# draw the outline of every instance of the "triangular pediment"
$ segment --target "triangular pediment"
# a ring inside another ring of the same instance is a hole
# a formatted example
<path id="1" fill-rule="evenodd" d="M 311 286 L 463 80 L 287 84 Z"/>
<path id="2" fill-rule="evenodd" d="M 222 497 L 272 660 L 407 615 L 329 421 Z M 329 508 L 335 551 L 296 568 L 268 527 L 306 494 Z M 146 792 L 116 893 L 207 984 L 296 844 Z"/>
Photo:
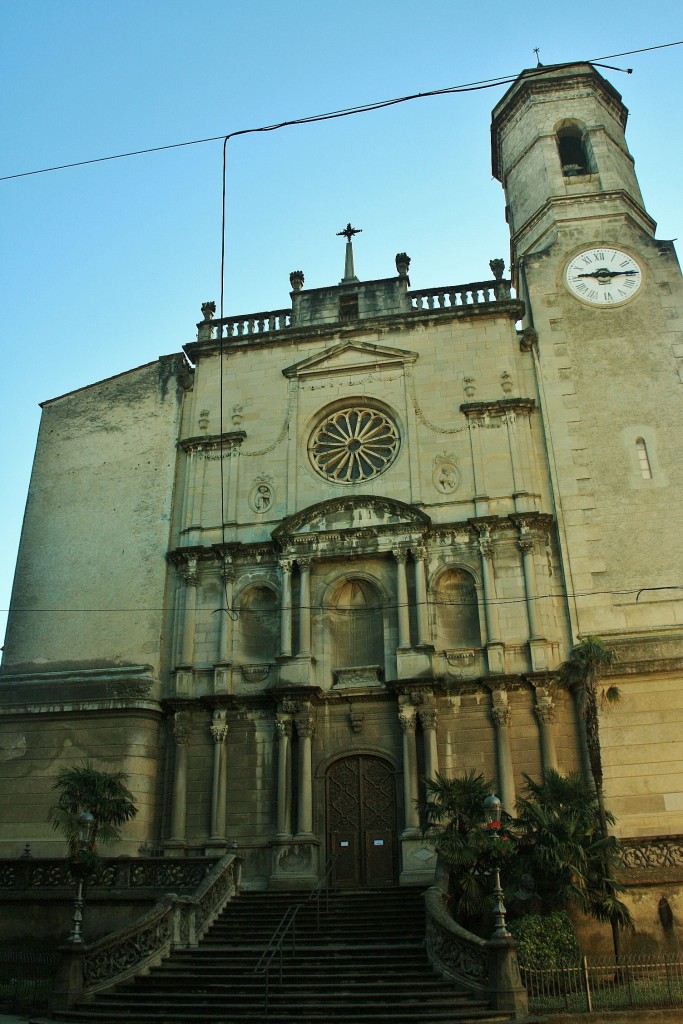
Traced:
<path id="1" fill-rule="evenodd" d="M 406 363 L 416 362 L 418 356 L 416 352 L 392 347 L 382 346 L 364 342 L 350 340 L 339 343 L 283 369 L 283 373 L 287 378 L 332 375 L 338 373 L 379 371 L 386 369 L 401 367 Z"/>
<path id="2" fill-rule="evenodd" d="M 336 498 L 314 504 L 285 519 L 273 532 L 273 539 L 282 542 L 290 537 L 368 529 L 379 530 L 400 527 L 414 531 L 422 531 L 431 525 L 430 517 L 420 510 L 397 500 L 369 495 L 356 495 Z"/>

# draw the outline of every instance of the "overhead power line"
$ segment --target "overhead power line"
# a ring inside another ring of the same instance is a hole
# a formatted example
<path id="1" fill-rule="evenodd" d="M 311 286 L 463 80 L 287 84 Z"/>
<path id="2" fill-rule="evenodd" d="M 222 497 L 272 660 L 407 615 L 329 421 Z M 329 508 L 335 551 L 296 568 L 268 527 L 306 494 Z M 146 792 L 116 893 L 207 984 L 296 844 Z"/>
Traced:
<path id="1" fill-rule="evenodd" d="M 320 114 L 293 119 L 259 127 L 242 129 L 214 136 L 135 150 L 0 176 L 0 181 L 7 181 L 64 170 L 80 168 L 97 164 L 217 142 L 243 135 L 270 132 L 286 127 L 326 121 L 382 109 L 420 99 L 478 91 L 512 83 L 519 77 L 519 72 L 488 79 L 368 103 Z M 676 46 L 683 45 L 681 40 L 572 63 L 585 63 L 598 64 L 605 60 L 659 50 Z M 532 69 L 531 73 L 544 74 L 557 65 Z M 612 70 L 630 73 L 632 69 L 610 68 Z"/>

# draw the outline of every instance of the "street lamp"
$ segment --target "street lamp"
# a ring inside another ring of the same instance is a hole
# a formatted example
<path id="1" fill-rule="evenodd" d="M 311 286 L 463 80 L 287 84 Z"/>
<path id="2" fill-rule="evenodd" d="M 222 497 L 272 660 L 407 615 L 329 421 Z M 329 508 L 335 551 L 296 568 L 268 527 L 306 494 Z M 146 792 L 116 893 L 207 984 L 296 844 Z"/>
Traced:
<path id="1" fill-rule="evenodd" d="M 82 943 L 81 927 L 83 918 L 83 902 L 84 876 L 80 872 L 77 878 L 75 899 L 74 900 L 73 927 L 68 939 L 70 943 L 78 944 Z M 88 850 L 91 836 L 95 822 L 94 816 L 88 811 L 82 811 L 78 817 L 78 836 L 80 853 L 84 854 Z"/>
<path id="2" fill-rule="evenodd" d="M 506 927 L 506 910 L 503 900 L 503 892 L 500 882 L 500 871 L 497 861 L 494 861 L 494 886 L 493 890 L 494 902 L 494 921 L 495 927 L 491 937 L 493 939 L 511 938 L 511 934 Z M 483 800 L 483 805 L 486 824 L 488 829 L 493 831 L 500 842 L 499 835 L 502 803 L 496 795 L 490 795 Z"/>

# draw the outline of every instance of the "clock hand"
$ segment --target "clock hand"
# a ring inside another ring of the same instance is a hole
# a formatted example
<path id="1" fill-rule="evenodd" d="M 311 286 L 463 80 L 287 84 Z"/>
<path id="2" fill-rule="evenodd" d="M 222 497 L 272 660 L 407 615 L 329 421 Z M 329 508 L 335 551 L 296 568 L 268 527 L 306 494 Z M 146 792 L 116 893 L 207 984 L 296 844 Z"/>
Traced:
<path id="1" fill-rule="evenodd" d="M 599 270 L 585 273 L 580 273 L 576 276 L 580 278 L 593 277 L 600 279 L 612 278 L 618 276 L 624 276 L 637 275 L 638 271 L 634 270 L 622 271 L 611 271 L 606 268 L 600 268 Z"/>

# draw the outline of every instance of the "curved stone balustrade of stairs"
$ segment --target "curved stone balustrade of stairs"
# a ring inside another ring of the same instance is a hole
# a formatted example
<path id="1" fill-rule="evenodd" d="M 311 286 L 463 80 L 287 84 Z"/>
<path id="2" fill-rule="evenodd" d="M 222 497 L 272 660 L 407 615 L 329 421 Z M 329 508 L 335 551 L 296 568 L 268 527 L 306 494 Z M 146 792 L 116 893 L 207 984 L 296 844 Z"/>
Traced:
<path id="1" fill-rule="evenodd" d="M 319 931 L 313 906 L 304 906 L 298 914 L 295 951 L 271 967 L 266 1015 L 264 979 L 253 971 L 271 935 L 288 905 L 303 898 L 299 893 L 246 892 L 228 903 L 197 948 L 176 952 L 149 973 L 96 996 L 92 1002 L 56 1012 L 54 1017 L 77 1024 L 243 1024 L 267 1021 L 272 1024 L 455 1024 L 510 1021 L 513 1014 L 491 1010 L 486 996 L 467 994 L 437 975 L 429 963 L 424 946 L 425 924 L 423 895 L 419 890 L 397 888 L 378 890 L 335 891 L 321 901 Z"/>

